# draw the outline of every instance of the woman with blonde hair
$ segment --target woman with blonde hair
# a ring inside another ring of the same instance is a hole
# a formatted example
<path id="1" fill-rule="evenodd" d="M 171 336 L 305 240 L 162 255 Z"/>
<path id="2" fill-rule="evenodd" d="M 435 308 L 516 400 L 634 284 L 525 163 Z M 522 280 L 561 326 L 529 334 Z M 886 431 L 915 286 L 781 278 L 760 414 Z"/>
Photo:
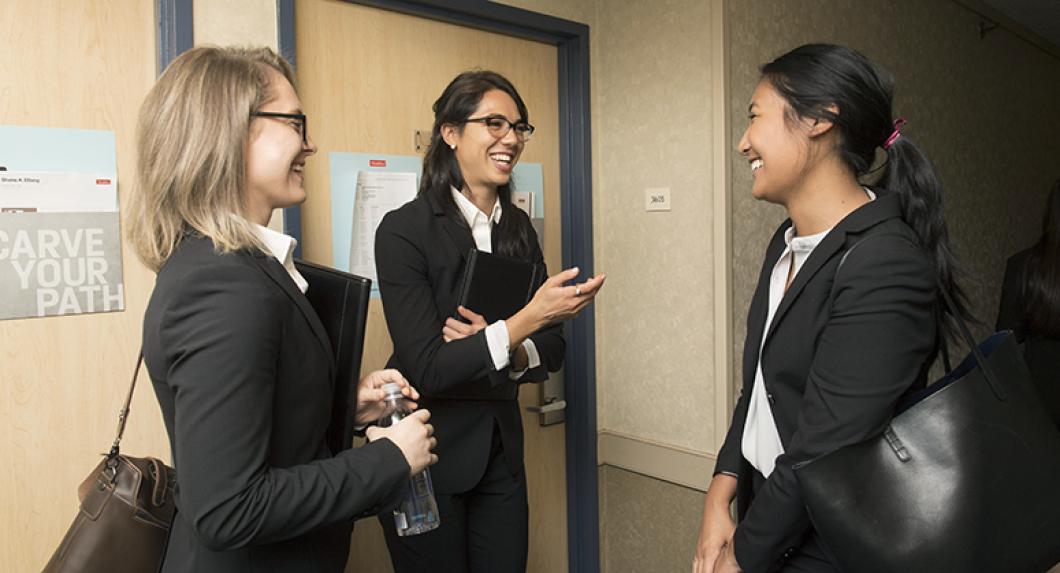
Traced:
<path id="1" fill-rule="evenodd" d="M 159 274 L 143 322 L 143 352 L 168 433 L 177 474 L 176 511 L 162 571 L 343 571 L 347 559 L 352 521 L 398 504 L 410 477 L 435 461 L 428 411 L 420 411 L 390 428 L 369 428 L 367 446 L 335 453 L 327 444 L 335 366 L 325 331 L 303 293 L 309 286 L 293 265 L 294 239 L 265 227 L 273 210 L 304 201 L 303 165 L 314 152 L 289 64 L 269 49 L 199 47 L 182 54 L 167 68 L 147 97 L 139 115 L 137 184 L 127 221 L 129 239 L 145 264 Z M 371 372 L 358 386 L 355 419 L 364 424 L 380 416 L 383 383 L 397 382 L 411 400 L 419 396 L 397 371 Z"/>

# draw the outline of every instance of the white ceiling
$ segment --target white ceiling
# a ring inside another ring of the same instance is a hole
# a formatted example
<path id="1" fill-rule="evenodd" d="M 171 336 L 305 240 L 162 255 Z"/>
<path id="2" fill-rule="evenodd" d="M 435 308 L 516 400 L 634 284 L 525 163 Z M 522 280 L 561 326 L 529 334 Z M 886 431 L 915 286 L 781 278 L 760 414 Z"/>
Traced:
<path id="1" fill-rule="evenodd" d="M 1038 35 L 1050 43 L 1056 48 L 1060 49 L 1060 0 L 982 0 L 983 3 L 1000 12 L 1012 20 Z"/>

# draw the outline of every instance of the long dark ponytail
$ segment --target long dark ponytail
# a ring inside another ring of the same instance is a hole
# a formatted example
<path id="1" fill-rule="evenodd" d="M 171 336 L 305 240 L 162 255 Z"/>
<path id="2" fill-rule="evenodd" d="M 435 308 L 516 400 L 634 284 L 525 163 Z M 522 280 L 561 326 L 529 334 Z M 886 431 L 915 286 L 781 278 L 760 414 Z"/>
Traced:
<path id="1" fill-rule="evenodd" d="M 1031 251 L 1027 265 L 1025 285 L 1025 321 L 1029 333 L 1048 338 L 1060 339 L 1060 178 L 1054 184 L 1048 198 L 1043 223 L 1043 234 Z"/>
<path id="2" fill-rule="evenodd" d="M 969 317 L 965 295 L 955 280 L 956 264 L 950 245 L 943 210 L 942 184 L 934 165 L 909 138 L 896 133 L 901 123 L 892 119 L 893 81 L 890 75 L 855 50 L 841 46 L 825 44 L 808 44 L 795 49 L 762 66 L 761 73 L 785 100 L 798 117 L 830 121 L 840 134 L 839 153 L 844 163 L 860 178 L 868 174 L 880 147 L 886 152 L 885 171 L 877 183 L 882 189 L 899 194 L 904 220 L 914 231 L 922 248 L 932 256 L 939 284 L 952 295 L 958 308 L 947 310 L 947 314 Z"/>
<path id="3" fill-rule="evenodd" d="M 491 71 L 476 70 L 462 73 L 453 79 L 433 105 L 434 119 L 430 144 L 424 158 L 422 176 L 418 196 L 432 196 L 449 214 L 462 224 L 466 225 L 453 199 L 450 188 L 463 189 L 464 181 L 455 153 L 444 141 L 441 132 L 443 124 L 458 125 L 462 130 L 464 121 L 470 117 L 486 93 L 492 90 L 501 90 L 513 99 L 522 120 L 529 121 L 527 107 L 513 85 L 501 75 Z M 496 252 L 501 255 L 525 259 L 531 255 L 533 237 L 532 228 L 527 219 L 518 212 L 512 200 L 512 182 L 497 189 L 503 215 L 497 225 L 497 239 Z"/>

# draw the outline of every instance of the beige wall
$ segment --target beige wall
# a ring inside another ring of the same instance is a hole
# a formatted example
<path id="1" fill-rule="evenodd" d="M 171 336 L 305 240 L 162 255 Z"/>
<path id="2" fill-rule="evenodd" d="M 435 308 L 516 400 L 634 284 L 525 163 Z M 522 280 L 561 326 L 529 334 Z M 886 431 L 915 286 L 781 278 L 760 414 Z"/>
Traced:
<path id="1" fill-rule="evenodd" d="M 556 2 L 549 0 L 507 0 L 509 4 L 589 24 L 591 50 L 594 256 L 596 271 L 608 273 L 608 281 L 596 304 L 596 362 L 600 476 L 601 566 L 607 572 L 688 571 L 705 489 L 729 415 L 727 305 L 725 258 L 728 247 L 724 217 L 716 218 L 714 213 L 728 213 L 725 183 L 728 166 L 724 87 L 720 0 L 669 0 L 653 3 L 650 10 L 637 0 L 591 0 Z M 650 213 L 644 211 L 645 188 L 670 187 L 672 212 Z"/>
<path id="2" fill-rule="evenodd" d="M 215 0 L 194 0 L 193 7 L 194 44 L 240 45 L 277 47 L 276 0 L 226 0 L 222 2 Z"/>
<path id="3" fill-rule="evenodd" d="M 562 2 L 522 0 L 511 4 L 590 24 L 592 84 L 594 253 L 596 271 L 608 273 L 608 282 L 596 305 L 596 331 L 598 426 L 602 436 L 601 463 L 609 463 L 607 443 L 621 442 L 646 451 L 660 448 L 690 454 L 705 472 L 719 437 L 716 401 L 725 395 L 715 388 L 715 285 L 714 152 L 713 92 L 721 76 L 712 57 L 714 24 L 711 9 L 716 2 L 669 0 L 646 10 L 640 1 Z M 671 191 L 672 212 L 645 212 L 645 189 L 667 186 Z M 669 468 L 636 468 L 665 477 Z"/>

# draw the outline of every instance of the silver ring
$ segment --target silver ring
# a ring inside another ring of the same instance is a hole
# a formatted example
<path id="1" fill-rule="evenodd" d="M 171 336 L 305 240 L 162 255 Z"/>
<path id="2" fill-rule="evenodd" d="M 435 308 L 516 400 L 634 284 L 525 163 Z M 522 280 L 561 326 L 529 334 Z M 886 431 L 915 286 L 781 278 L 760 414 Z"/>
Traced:
<path id="1" fill-rule="evenodd" d="M 579 296 L 582 294 L 579 286 L 576 285 L 576 289 L 575 296 Z"/>

